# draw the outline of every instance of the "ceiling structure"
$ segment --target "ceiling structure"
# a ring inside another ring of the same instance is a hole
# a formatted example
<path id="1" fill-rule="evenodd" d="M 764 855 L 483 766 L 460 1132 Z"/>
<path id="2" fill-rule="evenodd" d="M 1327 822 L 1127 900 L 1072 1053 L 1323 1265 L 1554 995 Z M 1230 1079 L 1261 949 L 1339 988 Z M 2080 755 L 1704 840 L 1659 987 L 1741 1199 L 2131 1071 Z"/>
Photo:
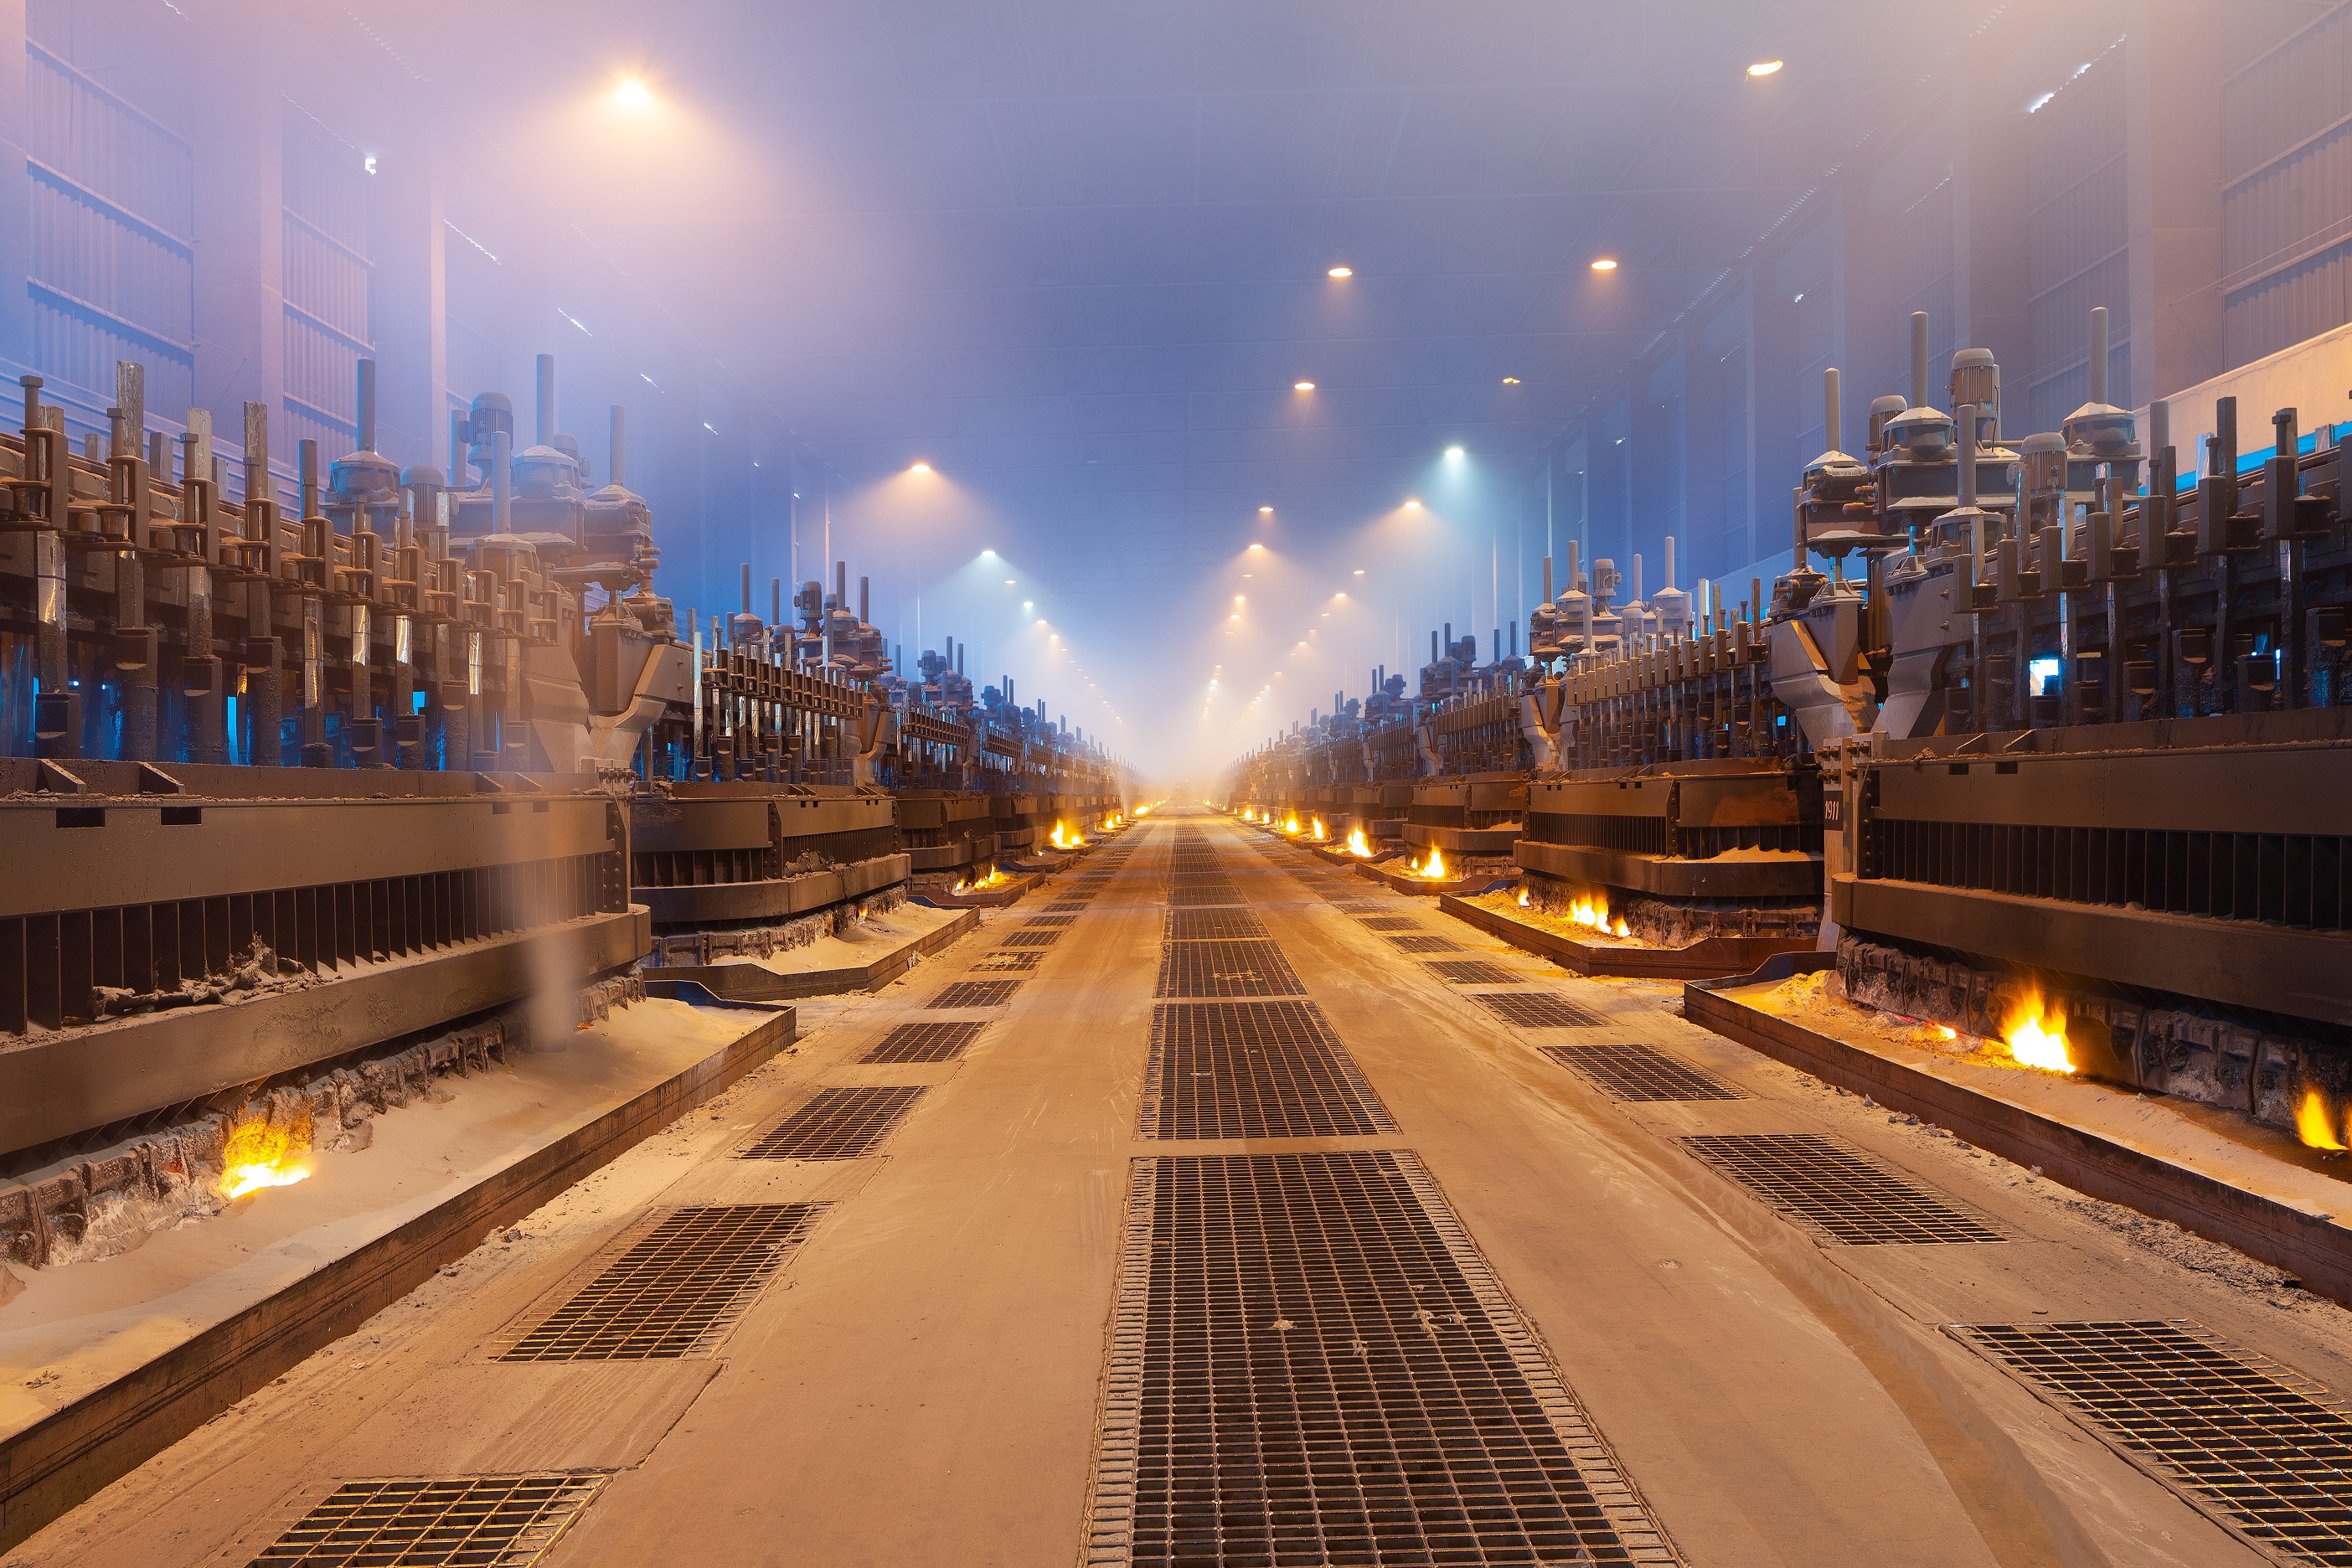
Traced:
<path id="1" fill-rule="evenodd" d="M 465 118 L 562 194 L 588 236 L 723 365 L 733 395 L 811 449 L 847 491 L 927 461 L 983 509 L 1008 551 L 1067 563 L 1066 591 L 1182 599 L 1265 529 L 1302 553 L 1399 506 L 1453 444 L 1492 474 L 1528 475 L 1564 419 L 1606 394 L 1678 318 L 1824 184 L 1916 108 L 1922 85 L 2011 0 L 1861 5 L 1853 0 L 865 0 L 814 5 L 571 0 L 554 27 L 544 6 L 351 0 L 348 14 L 464 107 Z M 622 77 L 642 78 L 670 118 L 617 151 L 572 136 L 563 106 L 604 102 Z M 1138 604 L 1116 603 L 1105 625 L 1132 626 Z"/>

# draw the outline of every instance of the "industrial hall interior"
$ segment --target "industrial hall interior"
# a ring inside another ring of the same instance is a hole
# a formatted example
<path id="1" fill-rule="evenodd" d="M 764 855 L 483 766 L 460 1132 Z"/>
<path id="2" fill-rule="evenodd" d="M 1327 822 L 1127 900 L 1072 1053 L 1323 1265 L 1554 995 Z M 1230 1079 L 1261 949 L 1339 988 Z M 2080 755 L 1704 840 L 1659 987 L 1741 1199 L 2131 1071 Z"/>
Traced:
<path id="1" fill-rule="evenodd" d="M 0 1568 L 2352 1568 L 2352 0 L 0 0 Z"/>

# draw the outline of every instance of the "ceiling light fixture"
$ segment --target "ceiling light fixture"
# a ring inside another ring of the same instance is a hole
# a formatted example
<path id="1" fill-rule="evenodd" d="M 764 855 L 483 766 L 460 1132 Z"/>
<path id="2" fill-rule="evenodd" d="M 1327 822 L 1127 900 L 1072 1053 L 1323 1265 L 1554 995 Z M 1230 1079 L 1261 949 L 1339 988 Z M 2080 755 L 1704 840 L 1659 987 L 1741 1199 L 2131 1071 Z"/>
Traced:
<path id="1" fill-rule="evenodd" d="M 1269 515 L 1273 513 L 1274 508 L 1270 505 L 1263 505 L 1257 510 L 1261 515 Z"/>
<path id="2" fill-rule="evenodd" d="M 1778 59 L 1755 62 L 1747 68 L 1747 74 L 1751 78 L 1763 78 L 1775 74 L 1783 68 L 1784 61 Z"/>
<path id="3" fill-rule="evenodd" d="M 933 471 L 931 466 L 926 461 L 918 461 L 911 465 L 909 472 L 918 475 L 928 475 Z"/>
<path id="4" fill-rule="evenodd" d="M 1517 385 L 1521 384 L 1520 378 L 1514 376 L 1505 376 L 1502 380 L 1502 384 L 1506 385 Z"/>
<path id="5" fill-rule="evenodd" d="M 1457 445 L 1448 447 L 1444 455 L 1449 460 L 1455 461 L 1463 460 L 1465 455 L 1465 449 Z"/>
<path id="6" fill-rule="evenodd" d="M 1590 265 L 1592 270 L 1602 272 L 1617 269 L 1618 263 L 1614 258 L 1603 257 L 1593 259 Z"/>
<path id="7" fill-rule="evenodd" d="M 653 97 L 648 88 L 639 78 L 624 78 L 616 86 L 612 95 L 614 101 L 622 107 L 634 110 L 647 108 L 653 103 Z"/>
<path id="8" fill-rule="evenodd" d="M 1294 384 L 1294 391 L 1301 393 L 1307 393 L 1316 390 L 1316 384 L 1311 381 L 1302 380 Z"/>
<path id="9" fill-rule="evenodd" d="M 1328 271 L 1327 276 L 1335 279 L 1345 279 L 1352 277 L 1352 268 L 1344 265 L 1331 267 Z"/>
<path id="10" fill-rule="evenodd" d="M 1402 503 L 1405 510 L 1422 510 L 1422 503 L 1416 499 L 1409 499 Z"/>

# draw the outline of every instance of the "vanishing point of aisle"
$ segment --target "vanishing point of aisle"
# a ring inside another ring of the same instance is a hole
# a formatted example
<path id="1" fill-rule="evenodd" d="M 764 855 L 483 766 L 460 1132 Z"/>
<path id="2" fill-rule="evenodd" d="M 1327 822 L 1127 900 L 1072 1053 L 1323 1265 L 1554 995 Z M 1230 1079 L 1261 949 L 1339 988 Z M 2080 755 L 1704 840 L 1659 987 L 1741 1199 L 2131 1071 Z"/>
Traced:
<path id="1" fill-rule="evenodd" d="M 1663 985 L 1580 981 L 1224 819 L 1172 816 L 1137 827 L 879 994 L 803 1005 L 799 1045 L 68 1515 L 8 1563 L 97 1568 L 249 1562 L 823 1564 L 1314 1563 L 2200 1564 L 2266 1561 L 2201 1498 L 2067 1412 L 2065 1379 L 2117 1328 L 2267 1355 L 2338 1387 L 2352 1384 L 2327 1306 L 2251 1285 L 2191 1240 L 2153 1248 L 2127 1216 L 1684 1024 Z"/>

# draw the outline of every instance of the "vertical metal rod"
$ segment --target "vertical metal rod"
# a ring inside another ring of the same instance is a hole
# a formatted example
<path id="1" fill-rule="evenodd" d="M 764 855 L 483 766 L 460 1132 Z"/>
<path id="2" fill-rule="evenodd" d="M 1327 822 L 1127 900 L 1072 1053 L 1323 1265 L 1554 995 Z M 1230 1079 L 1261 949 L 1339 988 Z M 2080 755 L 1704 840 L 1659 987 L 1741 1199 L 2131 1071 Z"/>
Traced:
<path id="1" fill-rule="evenodd" d="M 1925 310 L 1913 312 L 1910 318 L 1911 364 L 1910 369 L 1910 404 L 1914 408 L 1926 406 L 1929 393 L 1928 353 L 1929 338 L 1929 315 Z"/>
<path id="2" fill-rule="evenodd" d="M 536 356 L 536 422 L 535 445 L 551 447 L 558 427 L 554 356 L 543 353 Z"/>
<path id="3" fill-rule="evenodd" d="M 358 450 L 364 452 L 374 452 L 377 433 L 376 361 L 363 357 L 356 361 L 356 431 Z"/>
<path id="4" fill-rule="evenodd" d="M 2105 405 L 2107 401 L 2109 360 L 2109 313 L 2105 306 L 2092 308 L 2090 342 L 2088 401 L 2095 405 Z"/>
<path id="5" fill-rule="evenodd" d="M 608 484 L 614 488 L 625 488 L 625 405 L 614 405 L 610 406 L 608 446 Z"/>

